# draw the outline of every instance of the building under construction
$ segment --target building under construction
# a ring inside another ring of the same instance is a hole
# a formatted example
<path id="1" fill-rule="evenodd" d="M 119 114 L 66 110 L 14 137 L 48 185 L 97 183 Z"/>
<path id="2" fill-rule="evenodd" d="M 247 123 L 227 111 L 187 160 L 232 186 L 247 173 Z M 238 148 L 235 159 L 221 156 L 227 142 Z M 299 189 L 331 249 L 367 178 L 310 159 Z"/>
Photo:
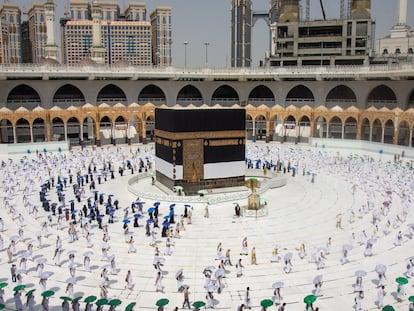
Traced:
<path id="1" fill-rule="evenodd" d="M 330 19 L 326 17 L 322 0 L 319 1 L 323 19 L 317 20 L 309 20 L 309 0 L 271 0 L 269 14 L 267 20 L 270 30 L 270 53 L 266 54 L 265 62 L 266 66 L 285 66 L 346 65 L 361 65 L 368 62 L 374 46 L 374 37 L 375 23 L 371 18 L 371 0 L 341 0 L 341 19 Z M 237 55 L 237 49 L 232 49 L 232 58 L 241 60 L 245 54 L 250 56 L 251 42 L 243 42 L 242 46 L 237 41 L 238 35 L 233 31 L 242 30 L 244 34 L 250 32 L 256 18 L 262 18 L 263 14 L 259 16 L 250 10 L 252 15 L 246 18 L 249 22 L 237 27 L 232 27 L 232 46 L 239 46 L 239 51 L 243 51 L 243 55 Z M 232 11 L 243 6 L 251 6 L 251 0 L 232 0 Z M 231 65 L 236 66 L 250 63 L 241 61 Z M 301 16 L 303 6 L 306 13 Z M 251 35 L 245 36 L 251 38 Z"/>
<path id="2" fill-rule="evenodd" d="M 369 57 L 374 44 L 374 32 L 375 24 L 371 17 L 371 0 L 356 0 L 352 1 L 350 14 L 341 19 L 326 19 L 322 0 L 320 2 L 324 19 L 320 20 L 313 20 L 301 19 L 300 10 L 300 0 L 284 0 L 280 2 L 280 10 L 278 21 L 270 25 L 271 29 L 271 52 L 266 62 L 271 66 L 296 66 L 319 65 L 361 65 L 369 61 Z"/>

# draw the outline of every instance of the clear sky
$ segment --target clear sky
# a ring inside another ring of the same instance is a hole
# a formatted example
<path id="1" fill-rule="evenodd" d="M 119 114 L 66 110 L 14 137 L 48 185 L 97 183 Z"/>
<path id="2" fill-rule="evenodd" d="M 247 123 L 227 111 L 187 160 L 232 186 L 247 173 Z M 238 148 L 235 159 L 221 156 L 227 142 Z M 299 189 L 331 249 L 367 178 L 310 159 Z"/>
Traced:
<path id="1" fill-rule="evenodd" d="M 230 63 L 230 0 L 133 0 L 139 2 L 145 2 L 147 6 L 147 20 L 155 7 L 161 5 L 172 6 L 172 17 L 173 41 L 172 45 L 174 66 L 184 66 L 184 41 L 188 41 L 187 52 L 187 65 L 193 67 L 204 66 L 206 59 L 206 47 L 204 43 L 208 42 L 208 62 L 210 66 L 223 67 Z M 373 18 L 376 22 L 376 39 L 388 35 L 391 28 L 397 21 L 398 0 L 371 0 Z M 264 52 L 269 49 L 269 32 L 264 21 L 258 21 L 253 30 L 253 63 L 255 67 L 264 56 Z M 340 0 L 323 0 L 327 18 L 338 18 L 340 13 Z M 311 0 L 311 19 L 322 19 L 322 14 L 320 9 L 319 0 Z M 253 0 L 253 10 L 268 10 L 270 0 Z M 414 28 L 414 0 L 408 0 L 408 24 Z M 27 10 L 33 2 L 41 3 L 45 1 L 39 0 L 35 1 L 29 0 L 9 0 L 9 2 L 18 4 Z M 58 20 L 63 14 L 64 7 L 67 6 L 68 0 L 55 0 L 58 12 Z M 127 0 L 119 0 L 121 8 L 131 2 Z M 306 1 L 302 0 L 303 6 Z"/>

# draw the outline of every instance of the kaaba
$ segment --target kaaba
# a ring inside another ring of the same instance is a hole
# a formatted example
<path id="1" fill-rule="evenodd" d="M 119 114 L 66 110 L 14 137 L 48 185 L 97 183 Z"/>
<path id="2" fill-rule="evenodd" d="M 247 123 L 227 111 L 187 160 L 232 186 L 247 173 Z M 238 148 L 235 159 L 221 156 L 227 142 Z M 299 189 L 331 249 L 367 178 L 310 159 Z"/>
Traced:
<path id="1" fill-rule="evenodd" d="M 182 189 L 186 195 L 195 195 L 201 190 L 208 190 L 216 188 L 245 186 L 245 125 L 246 115 L 244 109 L 222 108 L 217 109 L 209 108 L 182 109 L 168 108 L 156 108 L 155 113 L 155 154 L 156 180 L 170 189 Z"/>

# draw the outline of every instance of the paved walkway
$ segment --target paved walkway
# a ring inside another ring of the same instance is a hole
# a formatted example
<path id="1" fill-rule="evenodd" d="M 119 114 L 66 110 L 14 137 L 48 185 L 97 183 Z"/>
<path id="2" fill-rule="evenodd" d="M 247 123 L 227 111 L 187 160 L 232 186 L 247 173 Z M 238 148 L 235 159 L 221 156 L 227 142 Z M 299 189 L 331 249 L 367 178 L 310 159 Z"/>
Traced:
<path id="1" fill-rule="evenodd" d="M 284 283 L 281 293 L 287 305 L 286 310 L 302 311 L 306 308 L 302 298 L 312 293 L 314 287 L 312 282 L 315 275 L 323 275 L 322 296 L 313 304 L 323 310 L 353 310 L 354 298 L 355 271 L 361 269 L 367 272 L 363 282 L 365 293 L 363 310 L 376 310 L 377 284 L 378 278 L 374 269 L 377 264 L 385 264 L 388 268 L 387 272 L 385 304 L 393 305 L 396 310 L 408 310 L 408 296 L 414 295 L 413 282 L 405 286 L 407 294 L 403 302 L 397 302 L 395 297 L 397 286 L 395 278 L 403 275 L 406 269 L 406 260 L 413 255 L 414 241 L 404 235 L 402 245 L 396 247 L 393 242 L 398 231 L 407 232 L 407 223 L 414 223 L 412 203 L 405 223 L 396 223 L 387 236 L 383 232 L 386 217 L 382 218 L 376 233 L 372 220 L 372 210 L 356 215 L 353 223 L 348 222 L 352 211 L 358 211 L 369 199 L 368 188 L 375 194 L 374 203 L 377 208 L 386 200 L 392 201 L 392 208 L 389 215 L 396 215 L 402 206 L 398 190 L 394 188 L 390 197 L 386 195 L 384 186 L 378 184 L 377 175 L 384 176 L 388 172 L 402 173 L 400 168 L 386 168 L 373 172 L 366 161 L 353 160 L 348 164 L 334 164 L 334 157 L 318 154 L 318 150 L 309 150 L 320 163 L 310 163 L 306 166 L 318 174 L 313 184 L 309 174 L 302 175 L 301 168 L 295 177 L 287 174 L 288 182 L 285 187 L 270 190 L 264 195 L 268 200 L 268 216 L 260 218 L 235 218 L 233 203 L 209 205 L 209 218 L 204 218 L 204 203 L 193 204 L 193 223 L 180 232 L 182 239 L 175 239 L 175 246 L 162 267 L 164 278 L 165 293 L 155 292 L 154 248 L 149 245 L 151 238 L 146 236 L 144 227 L 132 228 L 137 252 L 129 254 L 123 231 L 123 209 L 128 207 L 136 199 L 128 190 L 129 170 L 125 175 L 97 186 L 100 192 L 114 195 L 119 200 L 121 209 L 116 214 L 114 224 L 109 225 L 110 245 L 109 255 L 115 255 L 118 273 L 110 276 L 109 298 L 118 298 L 123 302 L 117 309 L 122 310 L 131 302 L 137 302 L 135 310 L 155 309 L 155 302 L 162 297 L 171 300 L 165 310 L 172 310 L 175 306 L 182 307 L 183 294 L 177 292 L 176 271 L 184 268 L 184 283 L 190 285 L 190 303 L 199 300 L 206 301 L 205 297 L 203 269 L 208 266 L 217 267 L 216 248 L 221 241 L 224 252 L 230 248 L 233 266 L 226 267 L 229 271 L 225 278 L 226 286 L 221 294 L 213 294 L 216 301 L 215 309 L 234 310 L 243 302 L 246 286 L 251 288 L 252 310 L 260 310 L 260 300 L 272 298 L 273 292 L 272 284 L 278 280 Z M 53 273 L 47 281 L 47 288 L 57 291 L 50 303 L 52 310 L 60 310 L 61 300 L 57 297 L 65 295 L 66 280 L 70 277 L 67 251 L 75 250 L 76 273 L 75 296 L 100 295 L 99 286 L 101 269 L 110 263 L 101 260 L 102 231 L 94 224 L 91 230 L 94 246 L 86 249 L 86 242 L 79 229 L 79 240 L 71 243 L 66 229 L 59 230 L 57 224 L 48 229 L 50 234 L 43 239 L 43 247 L 34 249 L 34 258 L 47 257 L 45 270 Z M 35 237 L 47 215 L 43 210 L 39 212 L 40 217 L 36 219 L 23 208 L 22 196 L 18 195 L 13 199 L 25 220 L 24 232 L 25 240 L 17 244 L 17 254 L 13 261 L 17 266 L 30 238 Z M 6 251 L 1 251 L 0 282 L 8 282 L 9 286 L 5 288 L 5 301 L 7 309 L 15 309 L 12 288 L 16 285 L 10 281 L 10 265 L 7 261 Z M 1 233 L 6 247 L 11 237 L 17 234 L 20 222 L 2 209 L 0 213 L 8 229 Z M 41 301 L 39 282 L 35 269 L 37 263 L 29 261 L 27 265 L 28 273 L 23 276 L 23 284 L 36 289 L 38 308 Z M 288 252 L 293 252 L 293 271 L 287 275 L 283 270 L 283 260 L 274 264 L 270 261 L 275 244 L 280 244 L 279 252 L 282 257 Z M 319 269 L 311 260 L 312 249 L 325 248 L 329 237 L 333 239 L 324 269 Z M 369 238 L 374 234 L 378 236 L 373 248 L 373 256 L 364 257 L 365 245 L 359 245 L 358 240 L 364 230 Z M 257 254 L 257 265 L 250 265 L 250 256 L 240 255 L 243 236 L 248 238 L 248 252 L 255 246 Z M 58 234 L 63 242 L 62 267 L 55 266 L 52 259 Z M 151 177 L 140 179 L 137 186 L 141 192 L 162 193 L 159 189 L 151 185 Z M 296 148 L 301 148 L 302 155 L 309 147 L 276 144 L 268 146 L 281 148 L 284 152 L 297 152 Z M 348 254 L 349 263 L 341 265 L 342 245 L 351 243 L 354 247 Z M 91 272 L 86 272 L 83 263 L 83 252 L 92 249 Z M 131 270 L 135 286 L 133 290 L 125 289 L 125 277 L 127 270 Z M 239 257 L 243 260 L 244 268 L 242 277 L 237 277 L 234 265 Z M 160 218 L 169 213 L 170 202 L 160 202 Z M 303 242 L 306 246 L 307 256 L 300 260 L 297 249 Z M 184 210 L 184 205 L 180 203 L 175 206 L 176 221 Z M 158 235 L 157 244 L 162 253 L 165 249 L 165 239 Z M 38 184 L 30 196 L 31 201 L 38 202 Z M 336 228 L 337 216 L 340 212 L 343 216 L 342 229 Z M 141 201 L 145 202 L 144 211 L 154 203 L 142 196 Z M 73 198 L 72 190 L 67 188 L 67 201 Z M 51 200 L 56 202 L 56 195 L 51 190 Z M 353 175 L 354 167 L 361 170 Z M 396 176 L 389 176 L 390 181 L 396 180 Z M 357 190 L 352 194 L 354 183 Z"/>

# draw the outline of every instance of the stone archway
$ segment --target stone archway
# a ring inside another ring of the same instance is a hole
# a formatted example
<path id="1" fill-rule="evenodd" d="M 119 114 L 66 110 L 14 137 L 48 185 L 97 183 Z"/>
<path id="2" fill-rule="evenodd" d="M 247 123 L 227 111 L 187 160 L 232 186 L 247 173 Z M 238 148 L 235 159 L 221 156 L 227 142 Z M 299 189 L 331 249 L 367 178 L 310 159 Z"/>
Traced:
<path id="1" fill-rule="evenodd" d="M 80 131 L 80 126 L 81 126 L 79 121 L 76 117 L 72 117 L 67 120 L 66 127 L 66 133 L 67 139 L 68 139 L 71 146 L 74 146 L 79 145 L 81 140 L 80 135 L 81 129 Z"/>
<path id="2" fill-rule="evenodd" d="M 335 138 L 342 139 L 342 122 L 340 118 L 336 116 L 332 118 L 329 123 L 329 129 L 328 138 Z"/>
<path id="3" fill-rule="evenodd" d="M 47 141 L 47 137 L 45 121 L 44 120 L 40 118 L 36 118 L 33 122 L 32 129 L 33 134 L 33 138 L 34 142 L 42 142 Z"/>
<path id="4" fill-rule="evenodd" d="M 393 144 L 394 142 L 394 133 L 395 135 L 394 122 L 391 120 L 387 120 L 384 127 L 384 141 L 382 142 L 389 144 Z"/>
<path id="5" fill-rule="evenodd" d="M 353 139 L 353 140 L 357 139 L 357 135 L 358 129 L 357 121 L 356 119 L 352 117 L 348 117 L 345 121 L 344 126 L 344 139 Z"/>
<path id="6" fill-rule="evenodd" d="M 361 140 L 363 140 L 370 141 L 371 137 L 370 138 L 371 126 L 369 120 L 366 118 L 365 117 L 362 121 L 361 128 Z"/>
<path id="7" fill-rule="evenodd" d="M 240 103 L 239 96 L 235 90 L 235 89 L 230 86 L 226 85 L 222 85 L 215 90 L 212 96 L 211 103 L 213 106 L 217 104 L 224 107 L 230 107 L 233 105 L 238 104 Z"/>
<path id="8" fill-rule="evenodd" d="M 327 136 L 328 124 L 326 118 L 322 116 L 320 116 L 315 119 L 314 137 L 319 138 L 326 138 Z"/>
<path id="9" fill-rule="evenodd" d="M 184 107 L 189 105 L 191 104 L 195 106 L 200 106 L 203 104 L 203 100 L 201 92 L 195 86 L 191 85 L 187 85 L 181 89 L 177 95 L 176 104 Z"/>
<path id="10" fill-rule="evenodd" d="M 52 119 L 51 124 L 51 133 L 52 141 L 62 141 L 66 139 L 65 135 L 66 135 L 65 125 L 62 119 L 58 117 L 56 117 Z"/>
<path id="11" fill-rule="evenodd" d="M 25 119 L 23 118 L 18 119 L 15 126 L 16 128 L 16 142 L 19 143 L 30 143 L 32 140 L 32 138 L 30 126 L 29 122 Z"/>
<path id="12" fill-rule="evenodd" d="M 380 120 L 379 119 L 375 119 L 372 125 L 372 140 L 370 141 L 377 142 L 381 142 L 382 140 L 382 125 Z"/>
<path id="13" fill-rule="evenodd" d="M 1 121 L 0 119 L 0 142 L 3 143 L 14 143 L 13 125 L 10 121 L 6 119 L 2 119 Z"/>
<path id="14" fill-rule="evenodd" d="M 263 105 L 270 107 L 274 105 L 275 103 L 275 98 L 273 93 L 268 87 L 263 85 L 259 85 L 254 88 L 250 93 L 248 97 L 248 104 L 253 105 L 251 106 L 257 107 Z"/>
<path id="15" fill-rule="evenodd" d="M 400 145 L 405 146 L 409 146 L 410 132 L 410 130 L 409 125 L 407 121 L 403 121 L 399 123 L 398 135 L 397 144 Z"/>

